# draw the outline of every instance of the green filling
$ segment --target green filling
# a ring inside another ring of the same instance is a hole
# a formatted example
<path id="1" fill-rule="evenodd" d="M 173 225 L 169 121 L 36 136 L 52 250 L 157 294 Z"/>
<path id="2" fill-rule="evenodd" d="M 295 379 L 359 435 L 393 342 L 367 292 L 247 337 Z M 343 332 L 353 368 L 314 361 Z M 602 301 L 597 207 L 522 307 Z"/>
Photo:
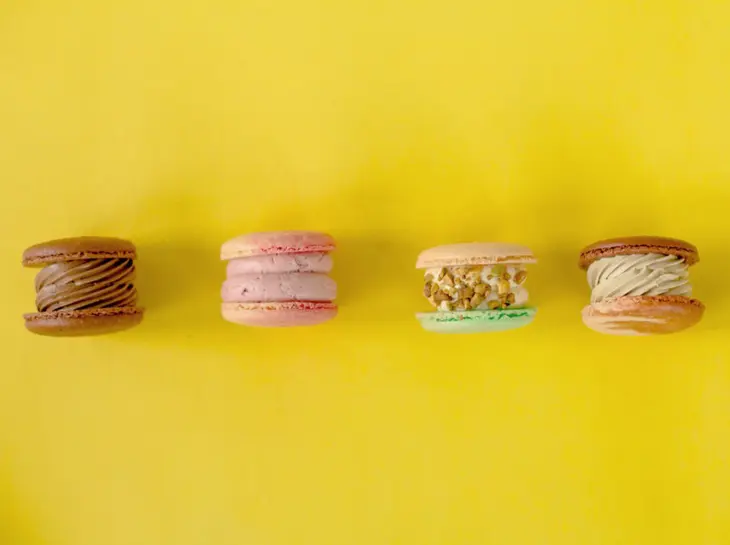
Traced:
<path id="1" fill-rule="evenodd" d="M 438 316 L 434 319 L 439 322 L 458 322 L 478 320 L 498 321 L 504 319 L 527 317 L 531 316 L 533 313 L 526 311 L 514 313 L 507 313 L 503 312 L 492 314 L 481 314 L 474 316 L 470 316 L 466 314 Z"/>

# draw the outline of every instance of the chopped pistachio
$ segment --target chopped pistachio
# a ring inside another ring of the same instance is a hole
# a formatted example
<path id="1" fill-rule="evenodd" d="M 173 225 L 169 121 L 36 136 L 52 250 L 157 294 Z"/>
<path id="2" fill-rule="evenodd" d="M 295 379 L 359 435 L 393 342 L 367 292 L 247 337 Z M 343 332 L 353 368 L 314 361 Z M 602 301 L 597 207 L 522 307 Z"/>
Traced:
<path id="1" fill-rule="evenodd" d="M 438 302 L 438 303 L 451 300 L 451 297 L 445 293 L 441 291 L 440 291 L 433 295 L 433 297 L 434 301 Z"/>
<path id="2" fill-rule="evenodd" d="M 499 279 L 497 287 L 498 287 L 498 292 L 499 296 L 508 294 L 510 290 L 510 285 L 508 281 L 503 279 Z"/>

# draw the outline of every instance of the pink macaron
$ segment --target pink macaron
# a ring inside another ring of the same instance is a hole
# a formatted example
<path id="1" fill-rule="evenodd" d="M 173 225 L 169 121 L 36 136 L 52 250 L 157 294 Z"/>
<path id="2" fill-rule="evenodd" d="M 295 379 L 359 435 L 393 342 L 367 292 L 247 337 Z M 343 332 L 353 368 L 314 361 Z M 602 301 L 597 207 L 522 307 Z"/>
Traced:
<path id="1" fill-rule="evenodd" d="M 222 287 L 222 316 L 228 321 L 243 325 L 266 327 L 278 327 L 312 325 L 323 323 L 336 317 L 337 307 L 333 301 L 336 297 L 336 283 L 328 276 L 333 264 L 329 253 L 335 249 L 335 240 L 327 234 L 303 231 L 283 231 L 250 234 L 237 237 L 224 243 L 221 249 L 221 259 L 228 261 L 226 279 Z"/>

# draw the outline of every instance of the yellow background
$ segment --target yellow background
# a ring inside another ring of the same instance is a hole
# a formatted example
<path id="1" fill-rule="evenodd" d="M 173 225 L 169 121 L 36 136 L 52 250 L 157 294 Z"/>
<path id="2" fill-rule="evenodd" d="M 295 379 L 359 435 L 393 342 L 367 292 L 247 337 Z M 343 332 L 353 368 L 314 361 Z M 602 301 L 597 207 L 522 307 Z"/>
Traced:
<path id="1" fill-rule="evenodd" d="M 1 0 L 0 5 L 0 229 L 2 362 L 0 366 L 0 543 L 10 545 L 464 545 L 717 545 L 730 543 L 730 301 L 726 287 L 730 189 L 728 134 L 730 123 L 730 3 L 721 0 L 473 1 L 400 0 L 80 1 Z M 576 257 L 583 244 L 624 233 L 654 233 L 687 238 L 700 248 L 702 261 L 692 272 L 697 294 L 709 306 L 703 323 L 689 333 L 665 338 L 626 339 L 603 337 L 583 328 L 578 314 L 590 295 Z M 233 326 L 219 319 L 220 243 L 243 232 L 292 228 L 329 231 L 341 244 L 335 258 L 342 313 L 334 323 L 312 329 L 260 330 Z M 139 246 L 139 289 L 148 314 L 142 327 L 116 336 L 73 340 L 46 339 L 25 333 L 20 315 L 33 309 L 33 274 L 18 263 L 24 247 L 48 239 L 83 234 L 130 237 Z M 505 334 L 452 337 L 422 333 L 412 313 L 426 309 L 414 257 L 431 245 L 477 239 L 529 244 L 540 258 L 527 283 L 540 310 L 533 326 Z"/>

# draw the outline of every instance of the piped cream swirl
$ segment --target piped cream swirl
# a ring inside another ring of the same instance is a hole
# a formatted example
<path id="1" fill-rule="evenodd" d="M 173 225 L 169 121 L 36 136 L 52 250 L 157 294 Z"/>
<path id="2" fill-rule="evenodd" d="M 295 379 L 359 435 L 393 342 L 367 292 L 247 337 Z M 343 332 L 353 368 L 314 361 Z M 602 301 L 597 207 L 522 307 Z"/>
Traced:
<path id="1" fill-rule="evenodd" d="M 616 256 L 599 259 L 590 265 L 587 272 L 588 282 L 592 290 L 591 302 L 595 303 L 610 298 L 626 296 L 647 296 L 670 295 L 691 296 L 692 288 L 689 279 L 689 270 L 685 260 L 677 256 L 657 254 L 649 254 Z"/>
<path id="2" fill-rule="evenodd" d="M 137 293 L 133 283 L 135 278 L 135 267 L 132 259 L 93 259 L 54 263 L 41 269 L 35 278 L 36 296 L 36 305 L 39 312 L 132 306 L 136 304 Z"/>

